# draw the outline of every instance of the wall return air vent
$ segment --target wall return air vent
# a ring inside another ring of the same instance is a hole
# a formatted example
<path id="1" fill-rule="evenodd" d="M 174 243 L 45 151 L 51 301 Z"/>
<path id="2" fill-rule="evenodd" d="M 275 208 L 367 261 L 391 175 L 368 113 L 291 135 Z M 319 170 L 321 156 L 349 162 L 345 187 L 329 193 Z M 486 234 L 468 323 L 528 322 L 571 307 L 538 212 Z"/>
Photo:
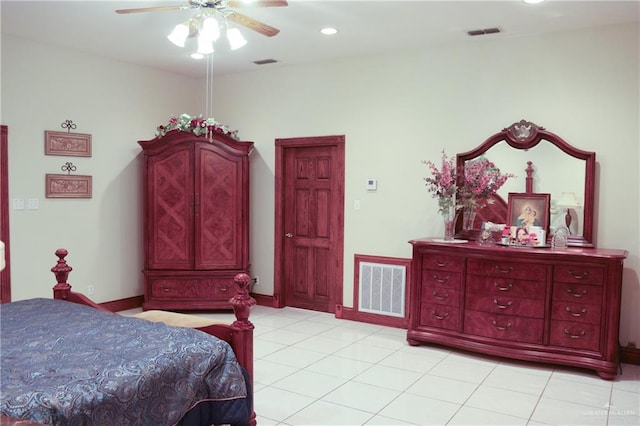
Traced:
<path id="1" fill-rule="evenodd" d="M 477 36 L 482 35 L 493 34 L 502 32 L 500 28 L 498 27 L 494 27 L 492 28 L 473 30 L 467 31 L 468 36 Z"/>

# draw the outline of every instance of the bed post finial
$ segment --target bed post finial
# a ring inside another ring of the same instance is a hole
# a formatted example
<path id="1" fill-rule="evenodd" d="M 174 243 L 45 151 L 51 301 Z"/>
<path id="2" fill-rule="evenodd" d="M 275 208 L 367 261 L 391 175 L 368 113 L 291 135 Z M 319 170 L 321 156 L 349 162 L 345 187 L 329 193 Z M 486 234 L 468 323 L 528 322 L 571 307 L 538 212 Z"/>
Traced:
<path id="1" fill-rule="evenodd" d="M 253 329 L 253 324 L 248 320 L 249 316 L 250 308 L 256 304 L 256 300 L 249 295 L 249 284 L 251 281 L 251 277 L 245 273 L 239 273 L 233 278 L 238 287 L 236 295 L 231 298 L 230 302 L 233 308 L 237 320 L 234 325 L 250 328 Z"/>
<path id="2" fill-rule="evenodd" d="M 67 283 L 69 273 L 73 268 L 68 265 L 65 258 L 68 254 L 67 250 L 63 248 L 58 248 L 55 253 L 58 258 L 57 264 L 50 269 L 56 277 L 57 284 L 53 287 L 54 293 L 54 299 L 67 299 L 72 286 Z"/>

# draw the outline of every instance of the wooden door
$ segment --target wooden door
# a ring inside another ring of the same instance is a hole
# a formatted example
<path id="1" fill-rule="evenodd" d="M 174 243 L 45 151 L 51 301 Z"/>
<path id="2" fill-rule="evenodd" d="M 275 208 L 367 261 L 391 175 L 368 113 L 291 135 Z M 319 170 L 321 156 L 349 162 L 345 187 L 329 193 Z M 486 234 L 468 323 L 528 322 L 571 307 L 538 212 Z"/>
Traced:
<path id="1" fill-rule="evenodd" d="M 0 271 L 0 303 L 11 302 L 10 263 L 10 258 L 9 217 L 9 202 L 8 179 L 8 127 L 3 125 L 0 128 L 0 240 L 4 242 L 5 246 L 5 254 L 6 266 L 4 270 Z"/>
<path id="2" fill-rule="evenodd" d="M 344 199 L 344 136 L 276 139 L 276 233 L 274 303 L 280 307 L 289 306 L 333 313 L 337 304 L 342 304 Z"/>

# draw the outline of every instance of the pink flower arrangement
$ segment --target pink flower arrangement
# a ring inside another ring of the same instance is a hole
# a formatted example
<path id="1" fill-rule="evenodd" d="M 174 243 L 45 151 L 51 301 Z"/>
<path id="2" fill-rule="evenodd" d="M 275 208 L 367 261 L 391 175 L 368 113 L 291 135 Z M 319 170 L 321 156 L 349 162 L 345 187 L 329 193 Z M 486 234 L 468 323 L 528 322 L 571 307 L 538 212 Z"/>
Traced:
<path id="1" fill-rule="evenodd" d="M 445 214 L 451 207 L 455 207 L 455 195 L 457 190 L 456 179 L 455 164 L 453 158 L 448 158 L 444 150 L 442 152 L 441 163 L 439 167 L 434 163 L 430 161 L 422 161 L 428 168 L 430 172 L 430 176 L 424 178 L 428 192 L 430 192 L 434 198 L 438 198 L 439 212 Z"/>
<path id="2" fill-rule="evenodd" d="M 237 130 L 232 131 L 226 126 L 216 121 L 212 118 L 203 118 L 202 116 L 192 117 L 187 114 L 182 114 L 178 117 L 171 117 L 166 125 L 162 125 L 158 126 L 156 134 L 157 137 L 162 137 L 169 131 L 175 129 L 187 132 L 191 132 L 198 136 L 212 132 L 223 134 L 231 137 L 237 140 L 239 139 Z"/>
<path id="3" fill-rule="evenodd" d="M 482 156 L 476 160 L 468 161 L 465 164 L 463 180 L 464 184 L 460 191 L 461 205 L 465 207 L 476 208 L 481 208 L 488 204 L 494 203 L 492 197 L 504 184 L 508 179 L 516 176 L 510 173 L 503 174 L 495 164 Z"/>

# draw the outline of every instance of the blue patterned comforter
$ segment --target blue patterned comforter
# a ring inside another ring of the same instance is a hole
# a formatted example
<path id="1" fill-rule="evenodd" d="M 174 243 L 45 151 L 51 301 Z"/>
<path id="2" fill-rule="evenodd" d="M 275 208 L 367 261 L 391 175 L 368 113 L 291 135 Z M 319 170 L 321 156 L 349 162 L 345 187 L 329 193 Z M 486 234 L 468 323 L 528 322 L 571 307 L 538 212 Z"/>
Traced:
<path id="1" fill-rule="evenodd" d="M 52 299 L 38 298 L 0 305 L 1 362 L 0 414 L 55 425 L 174 425 L 194 406 L 219 401 L 225 404 L 244 399 L 248 393 L 242 371 L 230 346 L 225 342 L 193 329 L 173 327 L 101 311 L 74 303 Z"/>

